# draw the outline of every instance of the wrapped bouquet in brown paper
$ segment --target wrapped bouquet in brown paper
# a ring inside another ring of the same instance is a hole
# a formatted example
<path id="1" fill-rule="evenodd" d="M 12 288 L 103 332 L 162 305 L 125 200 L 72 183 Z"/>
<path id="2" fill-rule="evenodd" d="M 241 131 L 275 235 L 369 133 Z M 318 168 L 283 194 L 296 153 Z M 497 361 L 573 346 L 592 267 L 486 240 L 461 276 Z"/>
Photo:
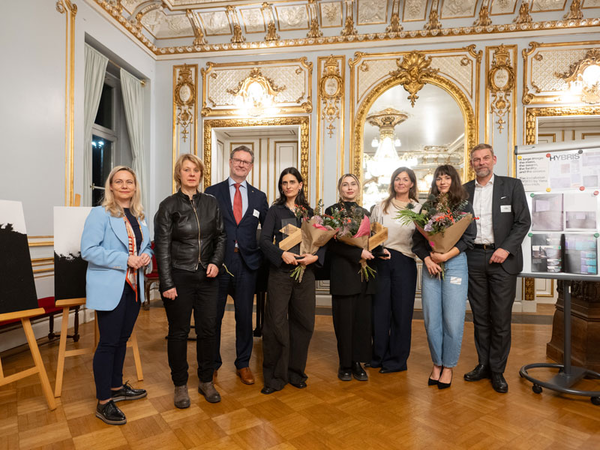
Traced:
<path id="1" fill-rule="evenodd" d="M 332 215 L 321 214 L 322 209 L 322 201 L 320 200 L 317 207 L 316 212 L 311 218 L 302 220 L 301 229 L 291 225 L 288 225 L 279 231 L 288 235 L 285 239 L 280 242 L 279 247 L 286 251 L 300 244 L 300 255 L 315 254 L 319 248 L 324 246 L 329 240 L 335 236 L 338 231 L 340 224 L 339 217 Z M 302 281 L 303 275 L 306 267 L 303 265 L 298 265 L 291 274 L 298 282 Z"/>
<path id="2" fill-rule="evenodd" d="M 337 238 L 340 242 L 367 250 L 371 251 L 375 248 L 383 243 L 388 237 L 388 232 L 387 228 L 378 223 L 371 224 L 369 218 L 365 214 L 362 218 L 358 217 L 351 211 L 341 218 L 342 224 Z M 369 280 L 369 276 L 374 278 L 376 271 L 368 265 L 366 259 L 361 259 L 361 279 Z"/>
<path id="3" fill-rule="evenodd" d="M 472 214 L 464 212 L 463 210 L 467 202 L 465 201 L 451 209 L 445 197 L 441 197 L 439 201 L 435 201 L 435 197 L 431 197 L 424 203 L 420 213 L 413 211 L 410 203 L 406 209 L 399 211 L 398 218 L 405 223 L 414 222 L 416 228 L 428 241 L 433 251 L 437 253 L 445 253 L 451 250 L 456 244 L 474 219 Z M 444 273 L 442 264 L 442 279 Z"/>

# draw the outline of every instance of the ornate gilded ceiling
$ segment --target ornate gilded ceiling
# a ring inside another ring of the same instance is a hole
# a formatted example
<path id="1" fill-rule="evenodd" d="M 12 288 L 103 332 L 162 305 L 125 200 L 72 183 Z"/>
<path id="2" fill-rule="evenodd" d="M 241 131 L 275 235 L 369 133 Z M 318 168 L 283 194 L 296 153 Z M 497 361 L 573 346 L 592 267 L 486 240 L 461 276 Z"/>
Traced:
<path id="1" fill-rule="evenodd" d="M 421 38 L 450 35 L 464 35 L 561 28 L 600 26 L 600 0 L 274 0 L 267 2 L 252 0 L 225 1 L 213 0 L 86 0 L 101 7 L 156 55 L 179 54 L 278 47 L 291 47 L 406 38 Z"/>

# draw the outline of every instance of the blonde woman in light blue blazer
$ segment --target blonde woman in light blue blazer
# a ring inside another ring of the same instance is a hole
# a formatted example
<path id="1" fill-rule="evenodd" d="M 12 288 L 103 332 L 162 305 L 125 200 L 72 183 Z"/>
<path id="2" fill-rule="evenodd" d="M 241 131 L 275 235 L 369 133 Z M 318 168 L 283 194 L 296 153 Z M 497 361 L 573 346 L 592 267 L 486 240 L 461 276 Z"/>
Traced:
<path id="1" fill-rule="evenodd" d="M 121 425 L 126 423 L 126 417 L 114 402 L 144 398 L 148 394 L 142 389 L 134 389 L 127 383 L 123 384 L 122 372 L 127 342 L 133 330 L 141 304 L 144 300 L 144 278 L 142 269 L 151 262 L 150 234 L 145 223 L 138 181 L 133 169 L 123 166 L 117 166 L 110 173 L 105 185 L 105 195 L 101 206 L 93 208 L 86 221 L 82 236 L 81 249 L 82 258 L 88 262 L 86 281 L 87 308 L 96 310 L 96 318 L 100 334 L 98 346 L 95 353 L 93 365 L 97 399 L 96 416 L 108 424 Z"/>

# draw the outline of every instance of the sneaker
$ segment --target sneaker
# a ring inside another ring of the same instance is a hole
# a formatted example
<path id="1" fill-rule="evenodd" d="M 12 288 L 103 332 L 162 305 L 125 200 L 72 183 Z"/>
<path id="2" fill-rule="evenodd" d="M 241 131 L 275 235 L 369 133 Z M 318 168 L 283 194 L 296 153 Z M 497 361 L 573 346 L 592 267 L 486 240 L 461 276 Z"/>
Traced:
<path id="1" fill-rule="evenodd" d="M 104 422 L 111 425 L 122 425 L 126 424 L 127 420 L 124 414 L 115 404 L 113 400 L 111 400 L 105 404 L 97 403 L 96 416 Z"/>
<path id="2" fill-rule="evenodd" d="M 180 386 L 175 386 L 174 397 L 174 404 L 177 408 L 182 409 L 188 408 L 190 405 L 190 398 L 188 392 L 187 384 Z"/>
<path id="3" fill-rule="evenodd" d="M 143 398 L 147 396 L 147 391 L 143 389 L 136 389 L 132 388 L 128 382 L 125 383 L 121 389 L 112 391 L 111 396 L 112 401 L 117 402 L 127 400 L 134 400 Z"/>
<path id="4" fill-rule="evenodd" d="M 198 392 L 203 395 L 208 402 L 213 403 L 217 403 L 221 401 L 220 395 L 214 387 L 214 383 L 212 381 L 208 382 L 199 382 Z"/>

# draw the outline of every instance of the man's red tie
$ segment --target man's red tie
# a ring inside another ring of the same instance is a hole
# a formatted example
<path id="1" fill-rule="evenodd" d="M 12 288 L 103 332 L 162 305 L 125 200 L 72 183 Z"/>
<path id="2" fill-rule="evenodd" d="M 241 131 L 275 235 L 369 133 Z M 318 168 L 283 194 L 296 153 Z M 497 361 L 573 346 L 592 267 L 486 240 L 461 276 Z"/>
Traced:
<path id="1" fill-rule="evenodd" d="M 235 219 L 238 225 L 242 219 L 243 214 L 242 199 L 240 189 L 241 183 L 234 183 L 236 190 L 234 197 L 233 207 L 233 211 Z"/>

